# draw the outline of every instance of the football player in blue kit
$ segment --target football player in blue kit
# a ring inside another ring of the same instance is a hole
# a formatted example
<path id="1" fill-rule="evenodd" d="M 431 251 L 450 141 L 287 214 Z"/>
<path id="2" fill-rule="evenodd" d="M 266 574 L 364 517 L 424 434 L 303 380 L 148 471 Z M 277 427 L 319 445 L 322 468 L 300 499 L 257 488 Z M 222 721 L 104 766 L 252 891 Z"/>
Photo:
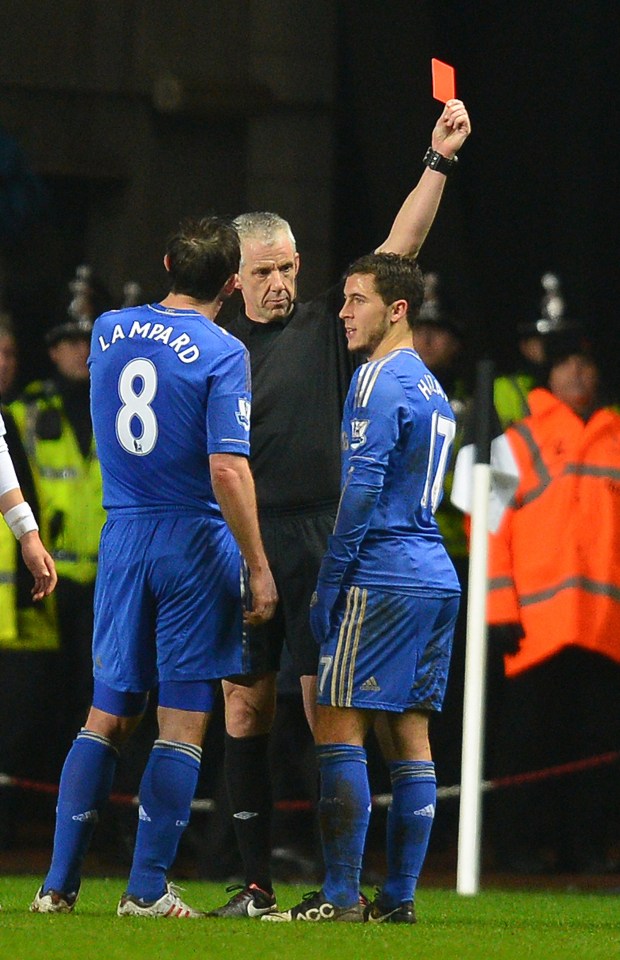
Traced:
<path id="1" fill-rule="evenodd" d="M 341 315 L 350 350 L 363 351 L 370 359 L 355 371 L 345 404 L 342 427 L 342 491 L 336 523 L 321 567 L 310 619 L 320 650 L 315 738 L 321 777 L 320 820 L 326 874 L 322 889 L 289 910 L 263 916 L 269 922 L 290 920 L 415 923 L 415 889 L 427 848 L 435 810 L 436 782 L 428 736 L 429 713 L 440 710 L 445 692 L 460 587 L 434 518 L 455 431 L 455 420 L 446 394 L 412 347 L 412 327 L 423 299 L 423 278 L 413 258 L 381 252 L 357 259 L 347 271 Z M 376 718 L 381 716 L 389 732 L 389 757 L 393 801 L 387 818 L 387 879 L 373 903 L 364 903 L 359 893 L 359 878 L 371 807 L 364 741 Z"/>
<path id="2" fill-rule="evenodd" d="M 100 809 L 109 796 L 120 746 L 137 726 L 145 710 L 149 691 L 158 686 L 158 735 L 139 786 L 139 823 L 129 881 L 116 911 L 122 916 L 197 917 L 203 915 L 183 902 L 166 877 L 189 817 L 201 760 L 201 747 L 219 678 L 244 670 L 243 622 L 259 625 L 272 615 L 278 598 L 259 533 L 253 480 L 249 468 L 250 379 L 247 352 L 241 343 L 213 323 L 222 301 L 232 291 L 239 262 L 239 240 L 233 224 L 215 217 L 184 222 L 168 244 L 164 261 L 169 276 L 170 294 L 161 302 L 105 313 L 94 323 L 90 357 L 92 423 L 102 468 L 104 505 L 109 515 L 102 534 L 96 590 L 93 650 L 94 692 L 92 708 L 66 759 L 61 778 L 52 864 L 30 908 L 33 912 L 66 913 L 73 910 L 80 887 L 81 867 Z M 246 572 L 252 604 L 243 614 Z"/>

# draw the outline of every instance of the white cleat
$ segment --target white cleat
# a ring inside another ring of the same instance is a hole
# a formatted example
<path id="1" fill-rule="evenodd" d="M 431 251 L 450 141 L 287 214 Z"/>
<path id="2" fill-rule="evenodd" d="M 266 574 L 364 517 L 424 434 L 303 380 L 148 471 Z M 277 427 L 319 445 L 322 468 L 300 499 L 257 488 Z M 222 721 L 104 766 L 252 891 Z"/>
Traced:
<path id="1" fill-rule="evenodd" d="M 168 882 L 166 892 L 158 900 L 149 903 L 128 894 L 123 895 L 117 907 L 117 916 L 133 916 L 159 918 L 199 918 L 204 917 L 205 913 L 193 909 L 182 900 L 179 894 L 179 888 Z"/>
<path id="2" fill-rule="evenodd" d="M 74 907 L 77 900 L 78 893 L 68 895 L 51 889 L 44 893 L 42 886 L 38 891 L 34 899 L 29 908 L 30 912 L 67 914 L 73 912 Z"/>

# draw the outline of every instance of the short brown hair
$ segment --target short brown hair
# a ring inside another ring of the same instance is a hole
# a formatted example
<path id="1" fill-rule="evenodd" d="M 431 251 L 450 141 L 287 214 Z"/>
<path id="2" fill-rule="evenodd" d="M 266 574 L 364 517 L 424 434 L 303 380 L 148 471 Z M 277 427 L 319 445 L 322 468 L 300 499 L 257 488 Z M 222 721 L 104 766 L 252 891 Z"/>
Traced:
<path id="1" fill-rule="evenodd" d="M 371 253 L 363 256 L 354 261 L 345 272 L 345 279 L 355 274 L 373 275 L 375 288 L 386 306 L 397 300 L 404 300 L 408 303 L 407 322 L 412 329 L 417 319 L 424 296 L 424 280 L 423 275 L 416 261 L 413 257 L 390 253 Z"/>
<path id="2" fill-rule="evenodd" d="M 199 219 L 189 218 L 182 221 L 176 233 L 169 238 L 166 248 L 171 292 L 190 296 L 200 302 L 213 302 L 230 277 L 238 271 L 240 255 L 239 238 L 232 221 L 220 217 L 210 216 Z"/>

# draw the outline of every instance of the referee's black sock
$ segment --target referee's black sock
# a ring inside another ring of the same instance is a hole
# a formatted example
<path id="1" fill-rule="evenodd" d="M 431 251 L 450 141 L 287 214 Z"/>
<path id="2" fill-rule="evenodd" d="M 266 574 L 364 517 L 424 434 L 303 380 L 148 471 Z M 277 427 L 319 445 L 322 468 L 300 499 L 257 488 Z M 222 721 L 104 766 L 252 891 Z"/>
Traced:
<path id="1" fill-rule="evenodd" d="M 234 738 L 227 734 L 225 738 L 225 773 L 236 838 L 245 871 L 245 885 L 255 884 L 267 892 L 272 893 L 271 860 L 271 848 L 272 794 L 268 755 L 269 734 L 240 738 Z"/>

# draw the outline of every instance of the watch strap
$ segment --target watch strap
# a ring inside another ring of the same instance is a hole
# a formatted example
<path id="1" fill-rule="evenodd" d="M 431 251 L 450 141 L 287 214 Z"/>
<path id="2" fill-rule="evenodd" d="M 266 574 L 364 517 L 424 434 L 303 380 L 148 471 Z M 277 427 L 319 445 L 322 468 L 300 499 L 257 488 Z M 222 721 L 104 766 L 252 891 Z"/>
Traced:
<path id="1" fill-rule="evenodd" d="M 423 163 L 431 169 L 439 172 L 447 176 L 453 172 L 458 163 L 458 157 L 449 159 L 438 152 L 429 146 L 423 158 Z"/>

